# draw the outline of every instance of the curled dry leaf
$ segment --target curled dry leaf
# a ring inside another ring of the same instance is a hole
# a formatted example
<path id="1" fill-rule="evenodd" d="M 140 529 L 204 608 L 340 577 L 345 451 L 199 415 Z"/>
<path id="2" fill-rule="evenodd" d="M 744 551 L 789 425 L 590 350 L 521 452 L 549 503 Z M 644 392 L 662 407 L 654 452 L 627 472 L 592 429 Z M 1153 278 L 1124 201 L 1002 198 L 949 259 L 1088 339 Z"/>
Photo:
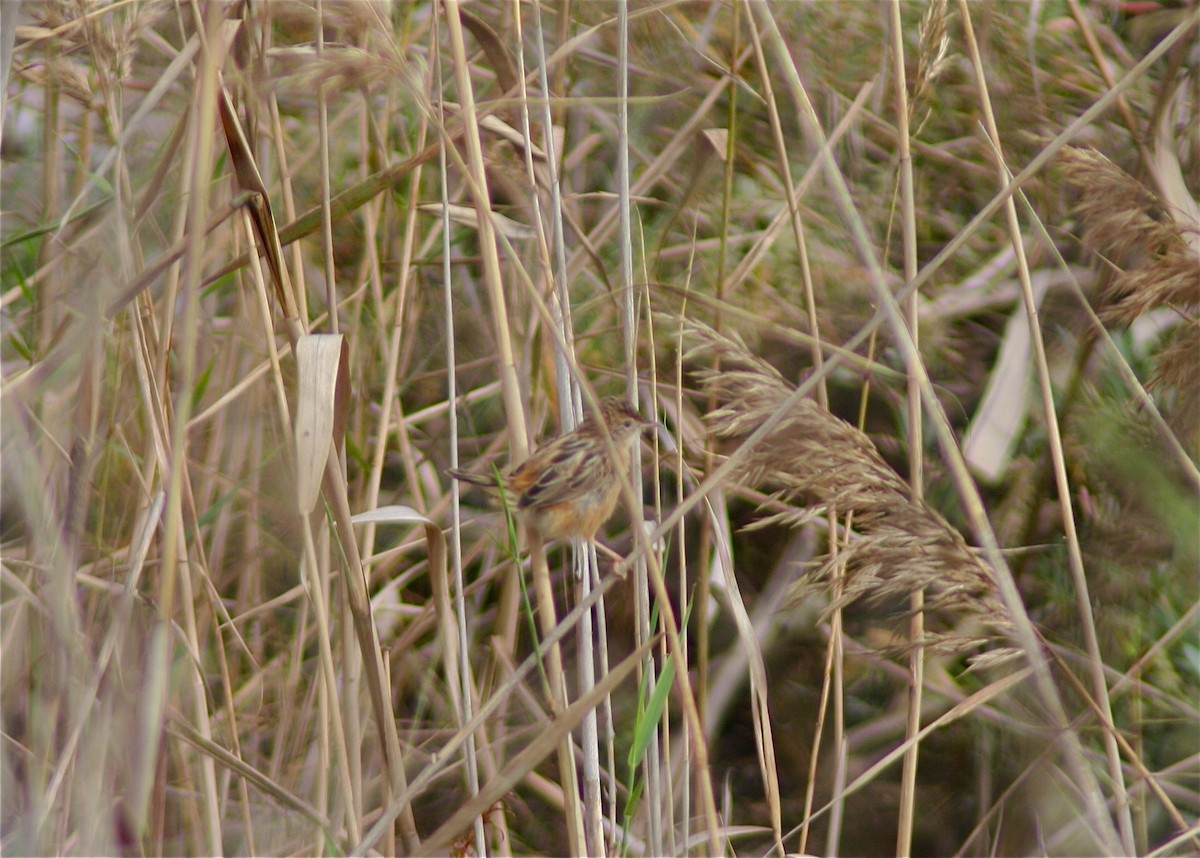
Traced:
<path id="1" fill-rule="evenodd" d="M 327 460 L 331 448 L 339 448 L 343 440 L 349 404 L 348 346 L 341 335 L 304 335 L 297 341 L 296 354 L 298 374 L 298 390 L 294 430 L 297 462 L 297 490 L 298 512 L 306 515 L 314 509 L 319 498 Z"/>

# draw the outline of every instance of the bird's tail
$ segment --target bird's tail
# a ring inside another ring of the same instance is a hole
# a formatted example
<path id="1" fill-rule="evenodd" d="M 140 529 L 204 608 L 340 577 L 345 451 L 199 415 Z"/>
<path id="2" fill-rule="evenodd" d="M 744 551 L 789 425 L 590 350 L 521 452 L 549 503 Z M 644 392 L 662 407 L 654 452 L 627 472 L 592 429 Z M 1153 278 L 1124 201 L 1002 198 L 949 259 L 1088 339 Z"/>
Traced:
<path id="1" fill-rule="evenodd" d="M 446 473 L 455 479 L 463 482 L 486 487 L 496 487 L 496 477 L 492 474 L 480 474 L 471 472 L 456 468 L 448 468 Z"/>

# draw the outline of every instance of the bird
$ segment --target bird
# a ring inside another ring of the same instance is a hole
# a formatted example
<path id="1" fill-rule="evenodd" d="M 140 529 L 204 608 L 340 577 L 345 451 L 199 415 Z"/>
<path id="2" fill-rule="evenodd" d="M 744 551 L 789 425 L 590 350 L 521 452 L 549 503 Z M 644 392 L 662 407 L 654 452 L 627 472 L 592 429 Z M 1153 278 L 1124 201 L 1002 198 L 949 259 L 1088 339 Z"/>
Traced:
<path id="1" fill-rule="evenodd" d="M 608 397 L 601 401 L 598 413 L 590 413 L 576 428 L 553 439 L 538 448 L 529 458 L 501 476 L 502 487 L 515 502 L 517 513 L 546 539 L 579 537 L 586 541 L 594 541 L 596 532 L 612 516 L 620 497 L 621 474 L 629 471 L 633 451 L 642 430 L 656 424 L 642 418 L 627 400 L 621 397 Z M 497 481 L 492 477 L 452 468 L 447 472 L 457 480 L 495 488 Z M 605 439 L 606 432 L 611 441 L 612 451 Z"/>

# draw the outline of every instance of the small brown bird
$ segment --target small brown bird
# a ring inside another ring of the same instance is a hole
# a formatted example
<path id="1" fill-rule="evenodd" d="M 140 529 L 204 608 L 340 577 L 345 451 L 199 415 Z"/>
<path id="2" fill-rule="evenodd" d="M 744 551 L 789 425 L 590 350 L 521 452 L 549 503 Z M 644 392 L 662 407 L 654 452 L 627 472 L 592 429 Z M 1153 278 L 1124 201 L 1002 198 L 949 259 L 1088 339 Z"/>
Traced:
<path id="1" fill-rule="evenodd" d="M 598 529 L 612 516 L 620 496 L 620 474 L 628 471 L 633 449 L 642 430 L 655 424 L 645 420 L 621 397 L 602 399 L 599 415 L 591 414 L 575 429 L 552 440 L 535 451 L 532 456 L 503 476 L 504 488 L 515 499 L 518 513 L 547 539 L 577 537 L 591 541 Z M 450 475 L 465 482 L 494 487 L 493 478 L 450 468 Z M 616 452 L 614 459 L 605 441 L 605 427 Z"/>

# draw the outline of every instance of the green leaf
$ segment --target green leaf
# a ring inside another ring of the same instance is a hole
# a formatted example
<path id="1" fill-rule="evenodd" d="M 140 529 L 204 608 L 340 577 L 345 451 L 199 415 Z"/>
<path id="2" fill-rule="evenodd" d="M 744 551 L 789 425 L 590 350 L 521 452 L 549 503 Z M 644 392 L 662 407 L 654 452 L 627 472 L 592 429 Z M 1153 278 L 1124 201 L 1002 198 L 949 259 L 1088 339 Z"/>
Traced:
<path id="1" fill-rule="evenodd" d="M 675 674 L 674 661 L 667 661 L 650 696 L 647 706 L 635 725 L 634 741 L 629 753 L 629 766 L 634 769 L 642 762 L 651 737 L 662 717 Z"/>

